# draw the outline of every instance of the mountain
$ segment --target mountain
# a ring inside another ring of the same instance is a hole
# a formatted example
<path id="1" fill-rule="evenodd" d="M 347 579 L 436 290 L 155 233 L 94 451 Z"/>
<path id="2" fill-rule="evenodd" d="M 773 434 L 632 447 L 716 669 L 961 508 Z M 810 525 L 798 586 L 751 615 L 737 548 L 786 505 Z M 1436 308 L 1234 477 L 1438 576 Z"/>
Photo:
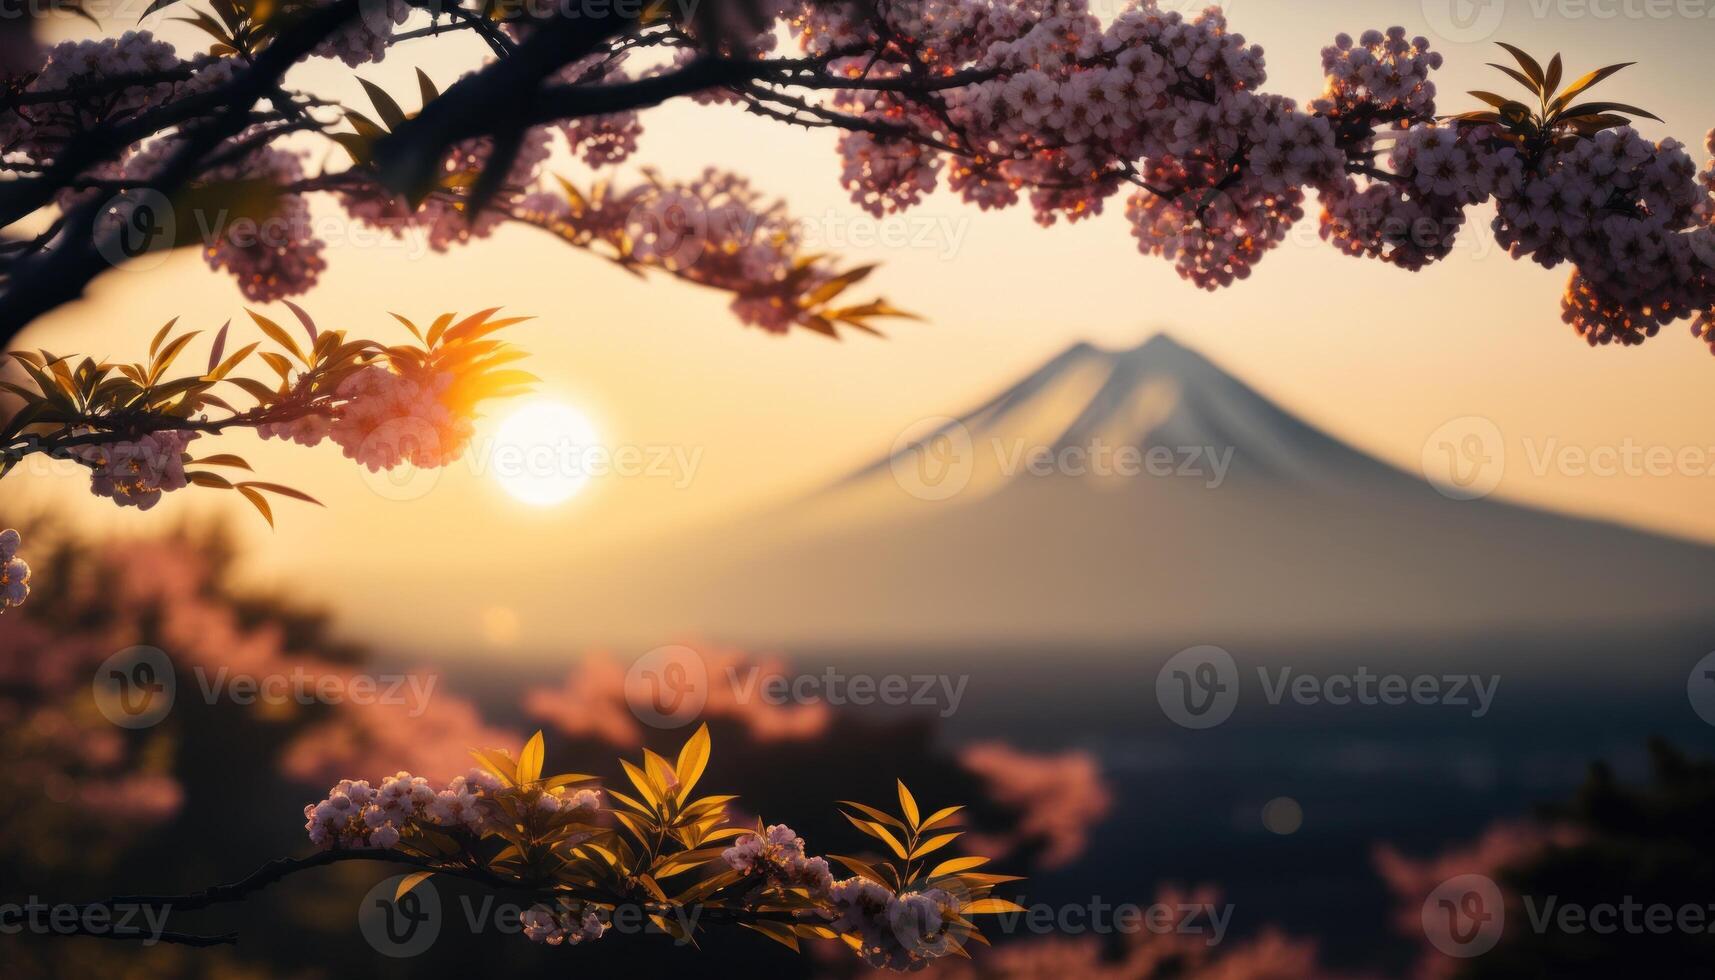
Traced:
<path id="1" fill-rule="evenodd" d="M 1491 499 L 1453 500 L 1420 478 L 1376 460 L 1296 418 L 1202 356 L 1164 335 L 1124 352 L 1076 344 L 980 406 L 901 437 L 893 452 L 788 506 L 613 561 L 567 608 L 598 638 L 620 638 L 646 623 L 651 636 L 694 634 L 754 643 L 1114 644 L 1165 638 L 1203 643 L 1250 636 L 1305 637 L 1639 621 L 1700 615 L 1715 566 L 1715 549 L 1606 523 L 1554 514 Z"/>

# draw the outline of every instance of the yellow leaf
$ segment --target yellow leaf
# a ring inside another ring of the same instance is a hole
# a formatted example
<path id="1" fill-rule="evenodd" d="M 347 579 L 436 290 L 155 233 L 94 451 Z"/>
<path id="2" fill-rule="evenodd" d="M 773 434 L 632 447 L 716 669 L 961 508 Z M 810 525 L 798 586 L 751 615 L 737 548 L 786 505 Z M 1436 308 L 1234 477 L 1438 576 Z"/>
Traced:
<path id="1" fill-rule="evenodd" d="M 712 745 L 707 723 L 701 725 L 681 749 L 675 764 L 675 772 L 679 785 L 678 793 L 680 801 L 686 800 L 705 770 L 711 755 Z"/>
<path id="2" fill-rule="evenodd" d="M 523 783 L 531 783 L 540 779 L 545 755 L 543 732 L 537 731 L 525 745 L 520 753 L 518 765 L 518 782 Z"/>
<path id="3" fill-rule="evenodd" d="M 517 770 L 515 766 L 507 755 L 496 750 L 487 750 L 473 749 L 469 752 L 482 766 L 501 779 L 508 785 L 515 785 L 517 781 Z"/>
<path id="4" fill-rule="evenodd" d="M 246 311 L 262 331 L 271 339 L 291 353 L 301 361 L 306 361 L 305 356 L 289 332 L 272 320 L 253 311 Z"/>
<path id="5" fill-rule="evenodd" d="M 418 885 L 432 877 L 433 872 L 425 871 L 410 874 L 401 879 L 393 900 L 397 901 Z"/>
<path id="6" fill-rule="evenodd" d="M 928 830 L 942 823 L 963 810 L 964 806 L 949 806 L 937 811 L 922 822 L 919 826 L 919 830 Z"/>
<path id="7" fill-rule="evenodd" d="M 905 825 L 898 819 L 878 809 L 853 801 L 841 800 L 840 804 L 844 806 L 850 806 L 860 811 L 874 820 L 902 830 L 906 829 Z"/>
<path id="8" fill-rule="evenodd" d="M 260 345 L 257 343 L 253 343 L 236 352 L 202 379 L 206 381 L 217 381 L 222 379 Z"/>
<path id="9" fill-rule="evenodd" d="M 898 798 L 906 821 L 909 826 L 914 828 L 918 826 L 920 815 L 917 804 L 913 796 L 902 780 L 896 780 L 897 786 Z"/>
<path id="10" fill-rule="evenodd" d="M 1013 902 L 1003 899 L 985 898 L 967 904 L 960 909 L 961 915 L 994 914 L 1013 912 L 1026 912 L 1023 907 Z"/>
<path id="11" fill-rule="evenodd" d="M 239 486 L 235 488 L 259 511 L 272 528 L 274 522 L 270 506 L 260 493 L 247 486 Z"/>
<path id="12" fill-rule="evenodd" d="M 767 920 L 755 922 L 741 922 L 740 925 L 758 932 L 790 948 L 795 952 L 801 951 L 796 933 L 790 927 L 783 924 Z"/>
<path id="13" fill-rule="evenodd" d="M 962 835 L 962 832 L 953 832 L 936 836 L 918 845 L 911 853 L 910 858 L 915 859 L 925 856 L 945 846 Z"/>
<path id="14" fill-rule="evenodd" d="M 875 822 L 862 820 L 848 814 L 844 814 L 851 823 L 865 833 L 887 844 L 899 859 L 904 860 L 908 858 L 908 853 L 902 843 L 882 825 Z"/>
<path id="15" fill-rule="evenodd" d="M 652 809 L 658 811 L 662 805 L 662 800 L 660 796 L 653 788 L 650 780 L 644 772 L 628 761 L 620 759 L 622 767 L 629 779 L 648 803 Z"/>
<path id="16" fill-rule="evenodd" d="M 988 863 L 989 858 L 978 856 L 965 857 L 950 859 L 935 866 L 929 875 L 930 879 L 974 869 Z"/>
<path id="17" fill-rule="evenodd" d="M 162 326 L 154 336 L 149 348 L 149 354 L 152 359 L 154 357 L 161 343 L 176 323 L 178 318 L 175 317 Z"/>

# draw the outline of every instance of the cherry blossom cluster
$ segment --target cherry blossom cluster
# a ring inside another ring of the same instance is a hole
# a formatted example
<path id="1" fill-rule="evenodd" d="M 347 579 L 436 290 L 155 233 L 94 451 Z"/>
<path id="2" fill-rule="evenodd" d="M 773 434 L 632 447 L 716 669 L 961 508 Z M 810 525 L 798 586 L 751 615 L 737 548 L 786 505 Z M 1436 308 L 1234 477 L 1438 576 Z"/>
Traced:
<path id="1" fill-rule="evenodd" d="M 835 279 L 835 271 L 802 255 L 802 233 L 781 202 L 768 200 L 744 178 L 707 167 L 697 180 L 670 183 L 651 174 L 646 182 L 596 201 L 573 202 L 560 195 L 539 192 L 524 199 L 520 210 L 530 222 L 556 229 L 574 239 L 608 241 L 622 250 L 622 261 L 666 270 L 688 281 L 732 292 L 731 310 L 741 322 L 775 333 L 785 332 L 806 313 L 801 298 Z"/>
<path id="2" fill-rule="evenodd" d="M 394 28 L 406 22 L 413 8 L 403 0 L 367 0 L 362 6 L 361 15 L 350 21 L 327 37 L 311 51 L 314 57 L 336 58 L 353 68 L 372 62 L 379 62 L 383 60 L 391 43 Z"/>
<path id="3" fill-rule="evenodd" d="M 0 113 L 0 149 L 6 154 L 20 153 L 39 161 L 52 160 L 70 137 L 103 121 L 128 117 L 148 107 L 160 104 L 191 82 L 154 81 L 124 87 L 102 95 L 17 106 Z M 172 45 L 145 31 L 127 32 L 119 37 L 62 42 L 47 49 L 40 71 L 21 88 L 25 96 L 44 96 L 50 93 L 75 93 L 80 85 L 118 76 L 145 76 L 185 66 Z"/>
<path id="4" fill-rule="evenodd" d="M 526 131 L 497 200 L 498 206 L 472 214 L 455 188 L 467 187 L 477 173 L 483 169 L 493 152 L 493 141 L 487 137 L 457 143 L 442 159 L 440 178 L 446 190 L 428 196 L 422 203 L 414 207 L 403 198 L 368 186 L 342 192 L 339 198 L 347 213 L 355 220 L 399 238 L 413 232 L 425 234 L 428 246 L 439 253 L 490 236 L 508 219 L 508 210 L 523 199 L 523 190 L 535 183 L 551 153 L 551 130 L 547 127 L 534 127 Z"/>
<path id="5" fill-rule="evenodd" d="M 268 302 L 309 291 L 326 267 L 323 241 L 313 237 L 309 201 L 301 194 L 282 194 L 272 197 L 268 211 L 260 221 L 233 223 L 204 245 L 204 257 L 211 268 L 231 272 L 246 300 Z M 267 181 L 279 187 L 291 186 L 304 176 L 298 154 L 269 147 L 245 155 L 240 161 L 210 170 L 205 176 L 212 181 Z"/>
<path id="6" fill-rule="evenodd" d="M 313 844 L 335 848 L 393 848 L 417 826 L 464 830 L 480 836 L 487 827 L 488 816 L 482 804 L 503 792 L 500 781 L 487 770 L 473 769 L 465 776 L 456 777 L 437 791 L 428 779 L 402 771 L 383 780 L 378 789 L 367 781 L 341 780 L 321 802 L 304 807 L 305 828 Z M 542 814 L 594 814 L 600 806 L 600 795 L 589 789 L 571 791 L 563 787 L 540 792 L 533 805 Z"/>
<path id="7" fill-rule="evenodd" d="M 741 178 L 711 170 L 686 183 L 651 180 L 595 203 L 546 178 L 557 132 L 583 165 L 604 171 L 633 157 L 643 129 L 637 110 L 674 96 L 737 104 L 769 119 L 839 130 L 840 180 L 857 206 L 878 216 L 916 206 L 942 186 L 981 210 L 1025 206 L 1042 226 L 1094 218 L 1119 193 L 1139 252 L 1169 260 L 1190 283 L 1212 291 L 1246 278 L 1319 197 L 1321 236 L 1342 252 L 1415 270 L 1450 255 L 1472 206 L 1494 206 L 1493 235 L 1514 257 L 1573 266 L 1562 315 L 1589 343 L 1637 343 L 1678 318 L 1715 346 L 1711 184 L 1673 139 L 1654 143 L 1616 121 L 1555 128 L 1526 140 L 1524 130 L 1439 118 L 1433 74 L 1443 57 L 1400 27 L 1339 36 L 1320 53 L 1325 87 L 1307 103 L 1265 92 L 1266 60 L 1216 6 L 1191 15 L 1143 0 L 1101 17 L 1088 0 L 895 0 L 886 4 L 768 0 L 754 18 L 650 16 L 558 60 L 532 45 L 548 18 L 512 7 L 456 26 L 481 32 L 496 57 L 465 77 L 461 96 L 511 76 L 554 94 L 625 90 L 608 113 L 531 118 L 516 145 L 484 119 L 432 141 L 433 185 L 403 193 L 376 147 L 416 124 L 389 96 L 370 94 L 385 127 L 346 109 L 347 133 L 313 113 L 341 106 L 271 87 L 242 135 L 208 156 L 190 185 L 259 180 L 290 190 L 271 203 L 270 235 L 244 240 L 224 231 L 203 244 L 210 266 L 233 274 L 249 299 L 277 299 L 313 288 L 325 266 L 324 245 L 310 234 L 306 193 L 333 192 L 353 220 L 398 234 L 421 232 L 436 251 L 488 237 L 508 219 L 549 227 L 570 243 L 730 293 L 737 318 L 775 334 L 800 325 L 824 332 L 899 312 L 883 304 L 814 313 L 805 299 L 847 286 L 824 263 L 806 262 L 785 214 Z M 188 62 L 146 32 L 50 47 L 36 72 L 10 76 L 0 114 L 0 163 L 31 174 L 56 157 L 74 134 L 232 83 L 258 53 L 245 23 L 207 55 Z M 49 195 L 62 211 L 122 184 L 148 182 L 173 132 L 196 132 L 194 115 L 91 162 Z M 396 31 L 413 13 L 410 0 L 384 0 L 309 47 L 309 56 L 367 65 L 416 32 Z M 352 166 L 306 176 L 300 158 L 265 144 L 304 128 L 341 143 Z M 717 61 L 709 76 L 658 92 L 647 86 Z M 780 36 L 791 36 L 802 57 L 774 57 Z M 511 73 L 507 59 L 527 47 L 532 65 Z M 509 162 L 504 175 L 485 172 L 500 155 Z M 52 233 L 21 252 L 52 249 Z M 425 102 L 443 97 L 422 77 Z"/>
<path id="8" fill-rule="evenodd" d="M 362 368 L 340 383 L 335 393 L 340 402 L 327 414 L 312 412 L 291 419 L 260 424 L 256 430 L 263 439 L 277 438 L 310 447 L 330 438 L 350 458 L 374 472 L 407 464 L 420 468 L 433 468 L 447 465 L 461 457 L 474 432 L 470 418 L 448 403 L 456 380 L 451 371 L 403 373 L 376 362 Z"/>
<path id="9" fill-rule="evenodd" d="M 26 562 L 16 556 L 22 540 L 18 530 L 8 528 L 0 532 L 0 612 L 23 604 L 29 593 L 30 569 Z"/>
<path id="10" fill-rule="evenodd" d="M 185 448 L 200 434 L 187 430 L 166 430 L 146 434 L 134 440 L 122 440 L 70 447 L 66 454 L 91 469 L 91 492 L 97 496 L 111 498 L 118 506 L 133 506 L 146 511 L 158 503 L 163 493 L 185 488 L 189 482 L 184 467 L 186 459 Z"/>
<path id="11" fill-rule="evenodd" d="M 305 178 L 300 153 L 267 146 L 243 147 L 235 140 L 220 151 L 231 160 L 205 169 L 200 179 L 208 186 L 245 187 L 253 189 L 249 206 L 240 213 L 231 200 L 221 199 L 208 209 L 190 205 L 194 213 L 175 215 L 156 229 L 182 238 L 192 233 L 203 235 L 201 254 L 211 269 L 231 273 L 246 300 L 268 302 L 309 291 L 327 266 L 324 242 L 315 237 L 308 199 L 303 194 L 280 192 Z M 100 167 L 99 176 L 145 185 L 156 179 L 180 144 L 175 138 L 158 140 L 129 155 L 125 160 Z M 59 194 L 62 209 L 108 194 L 100 189 L 73 189 Z M 126 209 L 112 210 L 109 221 L 164 221 L 160 215 L 144 214 L 134 219 Z M 201 75 L 214 74 L 215 68 L 206 68 Z"/>
<path id="12" fill-rule="evenodd" d="M 1303 187 L 1334 187 L 1347 160 L 1328 115 L 1304 113 L 1290 100 L 1256 91 L 1265 78 L 1262 51 L 1231 30 L 1216 7 L 1191 18 L 1143 2 L 1104 25 L 1080 2 L 1065 2 L 1035 16 L 1022 4 L 939 18 L 945 4 L 889 6 L 890 27 L 938 56 L 974 64 L 994 77 L 952 89 L 934 101 L 887 92 L 858 92 L 837 101 L 843 110 L 876 124 L 909 131 L 906 137 L 862 131 L 842 137 L 843 179 L 858 205 L 877 214 L 913 206 L 935 187 L 944 168 L 952 190 L 983 209 L 1016 205 L 1027 188 L 1037 222 L 1076 221 L 1101 213 L 1105 199 L 1129 184 L 1140 189 L 1127 201 L 1127 215 L 1141 252 L 1174 261 L 1181 274 L 1203 288 L 1215 289 L 1247 276 L 1251 267 L 1302 215 Z"/>
<path id="13" fill-rule="evenodd" d="M 566 120 L 558 126 L 571 152 L 592 168 L 612 166 L 625 162 L 636 151 L 643 128 L 639 114 L 635 110 Z M 598 53 L 576 61 L 559 73 L 559 80 L 568 84 L 600 85 L 629 80 L 632 76 L 626 68 L 627 56 Z"/>
<path id="14" fill-rule="evenodd" d="M 1367 116 L 1421 119 L 1434 116 L 1436 88 L 1428 75 L 1443 66 L 1443 55 L 1432 51 L 1427 40 L 1420 37 L 1407 39 L 1405 30 L 1397 25 L 1384 32 L 1373 30 L 1364 32 L 1356 41 L 1348 34 L 1338 34 L 1333 45 L 1324 48 L 1321 53 L 1326 86 L 1322 95 L 1311 103 L 1312 110 L 1329 118 L 1362 120 Z"/>
<path id="15" fill-rule="evenodd" d="M 543 905 L 537 905 L 524 912 L 521 918 L 523 933 L 529 941 L 553 945 L 578 945 L 584 942 L 600 939 L 609 927 L 593 910 L 567 907 L 557 911 Z"/>
<path id="16" fill-rule="evenodd" d="M 455 380 L 449 371 L 413 378 L 376 363 L 361 370 L 343 382 L 337 392 L 345 401 L 329 428 L 329 435 L 346 456 L 373 471 L 393 468 L 405 462 L 424 469 L 446 465 L 461 456 L 473 432 L 471 422 L 448 406 L 444 398 Z"/>
<path id="17" fill-rule="evenodd" d="M 914 970 L 953 950 L 949 934 L 955 923 L 958 904 L 950 893 L 937 887 L 897 893 L 877 882 L 861 876 L 834 881 L 825 859 L 806 857 L 804 840 L 786 825 L 769 825 L 759 834 L 746 834 L 721 854 L 729 868 L 767 884 L 804 891 L 812 900 L 825 905 L 824 916 L 835 931 L 859 938 L 858 956 L 871 966 L 897 970 Z"/>
<path id="18" fill-rule="evenodd" d="M 746 875 L 754 875 L 768 883 L 790 888 L 802 888 L 815 898 L 826 898 L 833 883 L 828 863 L 823 857 L 806 857 L 804 840 L 787 825 L 766 826 L 762 834 L 747 834 L 722 852 L 722 857 L 729 867 Z"/>
<path id="19" fill-rule="evenodd" d="M 958 904 L 946 890 L 934 888 L 897 894 L 879 883 L 860 876 L 835 882 L 829 894 L 835 913 L 831 929 L 860 938 L 859 956 L 869 966 L 898 971 L 917 970 L 952 951 Z"/>

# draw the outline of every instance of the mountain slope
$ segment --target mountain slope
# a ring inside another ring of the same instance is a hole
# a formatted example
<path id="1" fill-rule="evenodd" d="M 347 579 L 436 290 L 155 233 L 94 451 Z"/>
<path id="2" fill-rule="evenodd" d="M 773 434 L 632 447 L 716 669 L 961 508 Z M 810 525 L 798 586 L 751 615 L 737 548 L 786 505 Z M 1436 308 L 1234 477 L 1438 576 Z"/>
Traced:
<path id="1" fill-rule="evenodd" d="M 603 583 L 577 603 L 595 637 L 631 636 L 642 623 L 652 637 L 691 632 L 750 642 L 857 643 L 1120 643 L 1160 637 L 1212 642 L 1256 634 L 1314 636 L 1564 622 L 1612 622 L 1695 615 L 1705 607 L 1702 585 L 1715 571 L 1715 549 L 1489 500 L 1458 501 L 1302 422 L 1201 356 L 1163 336 L 1127 352 L 1076 345 L 958 419 L 939 420 L 899 442 L 894 452 L 778 513 L 725 527 L 604 568 Z"/>

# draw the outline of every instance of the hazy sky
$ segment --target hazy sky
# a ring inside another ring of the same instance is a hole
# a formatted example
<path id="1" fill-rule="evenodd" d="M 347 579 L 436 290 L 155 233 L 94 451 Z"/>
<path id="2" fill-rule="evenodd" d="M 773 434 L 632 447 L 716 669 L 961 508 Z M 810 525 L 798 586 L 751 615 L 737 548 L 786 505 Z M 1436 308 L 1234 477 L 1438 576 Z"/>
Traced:
<path id="1" fill-rule="evenodd" d="M 552 619 L 558 566 L 648 527 L 670 527 L 809 486 L 880 454 L 917 419 L 959 411 L 1078 338 L 1126 346 L 1166 329 L 1310 421 L 1398 465 L 1417 470 L 1426 439 L 1448 420 L 1477 414 L 1495 422 L 1507 442 L 1503 496 L 1715 541 L 1715 465 L 1665 476 L 1588 476 L 1539 465 L 1550 447 L 1715 449 L 1715 360 L 1679 326 L 1639 349 L 1588 349 L 1558 318 L 1565 270 L 1549 271 L 1499 255 L 1478 214 L 1454 257 L 1419 275 L 1340 256 L 1316 239 L 1314 211 L 1248 281 L 1215 295 L 1192 288 L 1164 262 L 1137 254 L 1116 198 L 1103 219 L 1039 230 L 1025 211 L 979 215 L 944 193 L 880 227 L 851 206 L 839 186 L 832 137 L 686 103 L 649 112 L 641 162 L 686 178 L 708 165 L 736 170 L 783 197 L 832 250 L 885 265 L 865 284 L 928 320 L 893 324 L 888 340 L 769 336 L 737 326 L 716 294 L 657 278 L 642 282 L 534 232 L 517 229 L 443 257 L 391 242 L 336 241 L 321 288 L 302 301 L 323 324 L 396 340 L 388 310 L 418 316 L 497 305 L 539 318 L 513 331 L 549 396 L 581 406 L 612 446 L 664 447 L 696 465 L 668 476 L 601 480 L 564 507 L 526 509 L 465 463 L 452 466 L 427 493 L 404 502 L 396 489 L 377 492 L 331 446 L 289 451 L 242 436 L 223 440 L 265 474 L 320 496 L 327 510 L 281 502 L 277 532 L 242 517 L 257 576 L 334 601 L 354 631 L 394 645 L 505 644 L 518 627 L 538 645 L 577 642 L 576 626 Z M 1430 35 L 1449 62 L 1439 76 L 1444 110 L 1467 107 L 1464 88 L 1495 88 L 1500 77 L 1482 63 L 1505 56 L 1480 35 L 1493 11 L 1504 15 L 1495 35 L 1544 55 L 1564 50 L 1570 74 L 1618 60 L 1642 62 L 1606 85 L 1604 96 L 1643 105 L 1668 121 L 1645 130 L 1697 145 L 1715 120 L 1703 61 L 1715 37 L 1715 0 L 1462 3 L 1470 30 L 1446 30 L 1448 5 L 1435 1 L 1280 3 L 1242 0 L 1228 6 L 1234 26 L 1267 49 L 1271 90 L 1307 99 L 1320 89 L 1319 50 L 1335 33 L 1399 23 Z M 90 299 L 44 320 L 26 342 L 116 358 L 141 357 L 153 330 L 171 316 L 212 331 L 244 306 L 231 281 L 184 253 L 157 270 L 109 274 Z M 87 498 L 85 475 L 13 477 L 0 489 L 8 509 L 49 501 L 93 526 L 145 529 L 224 504 L 215 491 L 178 492 L 146 515 Z M 478 55 L 458 42 L 415 42 L 360 73 L 406 96 L 414 64 L 447 84 Z M 345 94 L 357 88 L 342 65 L 298 80 Z M 914 242 L 906 247 L 862 246 L 883 230 Z"/>

